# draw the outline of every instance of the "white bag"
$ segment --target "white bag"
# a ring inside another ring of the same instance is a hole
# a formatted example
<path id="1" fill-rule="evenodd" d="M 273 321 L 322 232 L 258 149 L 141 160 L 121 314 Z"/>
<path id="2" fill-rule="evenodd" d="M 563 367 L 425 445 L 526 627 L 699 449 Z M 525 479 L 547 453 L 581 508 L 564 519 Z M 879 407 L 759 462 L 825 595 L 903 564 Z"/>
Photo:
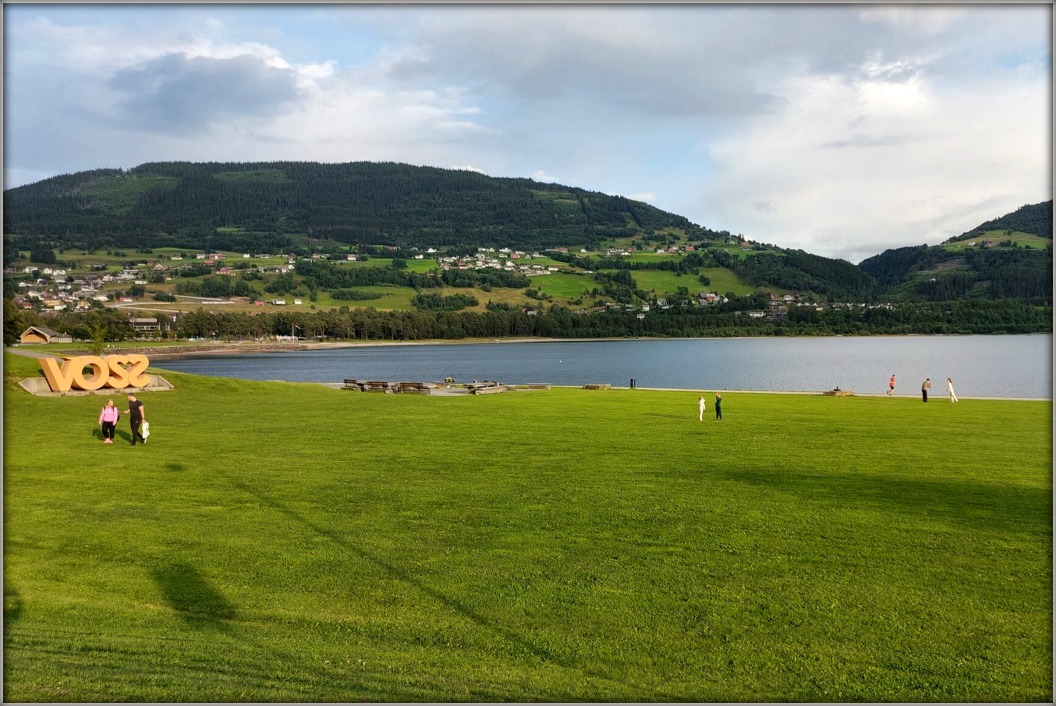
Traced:
<path id="1" fill-rule="evenodd" d="M 150 433 L 149 422 L 144 421 L 141 426 L 141 435 L 143 439 L 149 438 Z"/>

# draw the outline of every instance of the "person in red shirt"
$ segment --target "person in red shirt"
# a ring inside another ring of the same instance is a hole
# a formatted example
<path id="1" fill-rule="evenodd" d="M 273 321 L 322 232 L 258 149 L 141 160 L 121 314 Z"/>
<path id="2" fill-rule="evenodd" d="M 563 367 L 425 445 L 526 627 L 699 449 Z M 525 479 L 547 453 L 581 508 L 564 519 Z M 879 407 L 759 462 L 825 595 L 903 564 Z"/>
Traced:
<path id="1" fill-rule="evenodd" d="M 892 397 L 895 387 L 895 374 L 892 375 L 889 381 L 889 389 L 887 395 Z"/>

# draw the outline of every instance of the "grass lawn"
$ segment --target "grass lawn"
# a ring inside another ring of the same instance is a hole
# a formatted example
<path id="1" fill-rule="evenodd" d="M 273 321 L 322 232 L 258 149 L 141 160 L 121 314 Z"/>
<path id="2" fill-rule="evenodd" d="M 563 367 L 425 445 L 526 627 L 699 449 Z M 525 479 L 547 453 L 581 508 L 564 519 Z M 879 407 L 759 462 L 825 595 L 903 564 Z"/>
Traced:
<path id="1" fill-rule="evenodd" d="M 697 392 L 553 389 L 471 397 L 355 394 L 318 385 L 222 380 L 159 371 L 176 389 L 141 395 L 153 432 L 147 445 L 131 448 L 124 418 L 115 445 L 102 445 L 95 421 L 104 397 L 33 398 L 16 381 L 40 373 L 36 360 L 4 355 L 4 701 L 812 701 L 1052 701 L 1052 423 L 1051 402 L 946 400 L 728 393 L 722 422 L 697 420 Z"/>
<path id="2" fill-rule="evenodd" d="M 640 289 L 647 292 L 655 292 L 658 297 L 676 293 L 680 286 L 686 287 L 690 294 L 694 296 L 702 291 L 711 291 L 710 287 L 702 284 L 697 275 L 687 274 L 680 275 L 676 272 L 661 270 L 639 270 L 631 272 L 632 276 Z"/>
<path id="3" fill-rule="evenodd" d="M 532 288 L 558 298 L 574 299 L 579 297 L 595 288 L 601 286 L 588 275 L 569 272 L 557 272 L 544 275 L 540 275 L 530 278 Z"/>

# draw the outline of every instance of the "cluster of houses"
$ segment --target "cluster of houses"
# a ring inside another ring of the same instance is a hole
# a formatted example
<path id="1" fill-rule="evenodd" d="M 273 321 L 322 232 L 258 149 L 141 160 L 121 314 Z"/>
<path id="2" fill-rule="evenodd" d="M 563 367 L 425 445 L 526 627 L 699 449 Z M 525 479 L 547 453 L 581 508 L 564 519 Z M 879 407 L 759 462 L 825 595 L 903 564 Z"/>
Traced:
<path id="1" fill-rule="evenodd" d="M 453 269 L 476 270 L 490 268 L 517 273 L 527 276 L 547 275 L 559 271 L 559 267 L 536 264 L 515 263 L 516 260 L 543 257 L 538 253 L 529 254 L 525 252 L 504 248 L 498 249 L 481 247 L 473 256 L 455 256 L 436 258 L 443 272 Z"/>
<path id="2" fill-rule="evenodd" d="M 167 259 L 180 264 L 165 264 L 153 259 L 139 263 L 134 267 L 124 267 L 118 272 L 101 272 L 71 278 L 65 269 L 30 265 L 21 268 L 21 274 L 40 274 L 34 280 L 23 280 L 18 283 L 18 293 L 13 299 L 16 305 L 25 310 L 39 310 L 43 312 L 84 311 L 91 309 L 93 302 L 109 302 L 130 303 L 134 299 L 121 293 L 133 285 L 148 285 L 148 277 L 160 272 L 167 281 L 193 265 L 181 262 L 190 259 L 177 255 Z M 193 259 L 216 268 L 217 274 L 235 274 L 237 269 L 223 264 L 227 256 L 221 253 L 199 253 Z M 283 274 L 293 272 L 295 257 L 282 255 L 259 255 L 243 254 L 242 258 L 286 258 L 286 264 L 258 267 L 257 272 Z M 4 269 L 4 276 L 18 275 L 20 271 L 12 266 Z"/>
<path id="3" fill-rule="evenodd" d="M 769 321 L 779 321 L 785 318 L 791 306 L 810 307 L 819 312 L 834 310 L 859 308 L 874 309 L 895 309 L 894 305 L 890 303 L 881 303 L 865 305 L 845 302 L 835 302 L 831 303 L 819 302 L 793 294 L 778 295 L 771 292 L 769 296 L 769 307 L 765 310 L 758 310 L 738 311 L 735 315 L 765 319 Z"/>
<path id="4" fill-rule="evenodd" d="M 181 255 L 170 256 L 165 263 L 150 259 L 117 272 L 100 272 L 71 278 L 63 268 L 29 266 L 22 268 L 22 274 L 40 273 L 36 279 L 20 281 L 14 301 L 19 307 L 43 312 L 80 311 L 91 309 L 94 302 L 133 302 L 132 298 L 124 295 L 124 290 L 131 285 L 146 285 L 149 279 L 156 281 L 159 272 L 167 281 L 197 261 L 215 268 L 218 274 L 235 274 L 244 268 L 226 264 L 235 257 L 213 252 L 195 254 L 193 258 Z M 561 271 L 559 267 L 519 261 L 543 258 L 542 254 L 505 248 L 479 247 L 474 255 L 437 257 L 440 268 L 446 271 L 452 269 L 477 270 L 491 268 L 533 277 Z M 770 294 L 769 308 L 737 312 L 741 316 L 780 322 L 793 306 L 809 306 L 819 311 L 857 306 L 849 303 L 817 303 L 794 294 Z M 285 260 L 283 264 L 259 266 L 253 269 L 262 273 L 287 274 L 293 271 L 297 259 L 295 255 L 243 253 L 242 260 L 256 259 Z M 157 335 L 169 324 L 168 317 L 140 317 L 129 320 L 140 335 Z M 616 308 L 636 311 L 639 319 L 654 308 L 668 309 L 674 306 L 662 298 L 651 303 L 637 306 L 606 302 L 593 308 L 598 311 Z M 727 303 L 728 299 L 720 294 L 701 291 L 691 303 L 704 307 Z M 301 299 L 276 298 L 266 302 L 260 299 L 252 300 L 255 306 L 301 304 Z M 656 248 L 657 253 L 682 254 L 695 251 L 691 245 Z M 639 251 L 633 246 L 606 249 L 605 256 L 627 256 Z M 247 297 L 233 297 L 221 300 L 201 299 L 202 304 L 225 304 L 252 301 Z M 411 256 L 418 259 L 438 254 L 433 247 Z M 317 253 L 311 256 L 312 260 L 329 259 L 330 255 Z M 4 269 L 5 275 L 19 275 L 17 268 Z M 558 247 L 547 252 L 569 252 L 568 248 Z M 346 253 L 345 260 L 355 261 L 358 255 Z M 40 336 L 40 331 L 27 332 L 31 338 Z M 889 303 L 871 306 L 893 308 Z M 746 241 L 740 241 L 741 246 L 751 245 Z M 103 293 L 104 286 L 110 293 Z"/>
<path id="5" fill-rule="evenodd" d="M 23 268 L 23 273 L 30 274 L 39 271 L 41 275 L 34 280 L 23 280 L 18 283 L 18 293 L 13 300 L 21 309 L 39 309 L 47 311 L 79 311 L 91 309 L 91 301 L 107 302 L 111 298 L 99 290 L 106 284 L 115 282 L 122 284 L 146 284 L 137 270 L 125 269 L 118 273 L 110 273 L 73 278 L 68 276 L 66 270 L 58 268 L 28 266 Z M 4 268 L 5 275 L 17 274 L 14 268 Z"/>

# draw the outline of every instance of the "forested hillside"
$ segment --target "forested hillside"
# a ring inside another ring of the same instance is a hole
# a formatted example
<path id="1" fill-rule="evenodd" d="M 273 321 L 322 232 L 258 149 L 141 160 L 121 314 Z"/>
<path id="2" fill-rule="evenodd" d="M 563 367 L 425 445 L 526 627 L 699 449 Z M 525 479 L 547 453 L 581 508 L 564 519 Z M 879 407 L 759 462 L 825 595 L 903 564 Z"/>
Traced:
<path id="1" fill-rule="evenodd" d="M 395 320 L 413 311 L 415 324 L 386 325 L 387 336 L 433 324 L 457 335 L 500 335 L 470 322 L 518 313 L 533 321 L 535 336 L 554 323 L 579 332 L 621 330 L 630 335 L 720 335 L 762 330 L 806 333 L 1014 331 L 1045 328 L 1052 300 L 1052 202 L 1025 206 L 944 243 L 889 250 L 857 264 L 751 241 L 749 237 L 706 228 L 641 202 L 564 185 L 397 163 L 206 163 L 166 162 L 64 175 L 4 192 L 5 338 L 40 315 L 77 317 L 109 307 L 180 313 L 204 298 L 259 318 L 262 306 L 289 306 L 302 313 L 333 309 L 374 309 Z M 988 311 L 985 326 L 964 323 L 972 312 Z M 280 315 L 272 328 L 260 319 L 261 330 L 290 331 Z M 973 305 L 964 309 L 945 305 L 959 300 Z M 449 317 L 453 311 L 465 316 L 457 326 Z M 572 327 L 565 311 L 580 317 Z"/>
<path id="2" fill-rule="evenodd" d="M 959 236 L 952 238 L 951 242 L 962 241 L 981 236 L 994 231 L 1017 231 L 1035 235 L 1051 240 L 1053 236 L 1053 204 L 1052 200 L 1042 203 L 1024 206 L 1011 213 L 984 223 Z"/>
<path id="3" fill-rule="evenodd" d="M 57 177 L 4 192 L 4 233 L 14 236 L 19 247 L 31 247 L 33 239 L 46 238 L 75 247 L 175 247 L 217 249 L 262 249 L 288 247 L 292 237 L 301 236 L 343 243 L 425 247 L 460 245 L 509 247 L 591 246 L 600 240 L 676 228 L 693 237 L 706 233 L 687 219 L 626 198 L 528 179 L 494 178 L 476 172 L 388 163 L 174 163 L 148 163 L 129 170 L 98 170 Z"/>
<path id="4" fill-rule="evenodd" d="M 1052 300 L 1052 201 L 1025 206 L 1000 218 L 989 221 L 938 246 L 921 245 L 889 250 L 860 262 L 860 268 L 876 280 L 879 286 L 888 296 L 916 300 L 945 301 L 969 297 L 996 299 L 1014 298 Z"/>

